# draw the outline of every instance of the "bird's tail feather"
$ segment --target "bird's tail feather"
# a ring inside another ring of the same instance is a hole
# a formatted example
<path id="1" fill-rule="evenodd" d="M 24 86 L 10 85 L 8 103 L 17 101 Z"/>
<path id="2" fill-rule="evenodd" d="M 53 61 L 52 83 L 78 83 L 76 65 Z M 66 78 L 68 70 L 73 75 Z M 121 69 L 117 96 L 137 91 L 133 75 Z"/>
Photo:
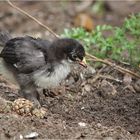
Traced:
<path id="1" fill-rule="evenodd" d="M 6 79 L 17 86 L 18 88 L 19 86 L 17 80 L 15 77 L 14 72 L 15 74 L 15 71 L 12 66 L 6 64 L 6 62 L 1 58 L 1 54 L 0 57 L 0 76 L 6 77 L 4 78 Z M 8 32 L 4 31 L 0 31 L 0 53 L 1 51 L 5 45 L 7 41 L 11 39 L 12 37 Z"/>
<path id="2" fill-rule="evenodd" d="M 9 32 L 5 31 L 0 31 L 0 47 L 4 47 L 4 46 L 8 40 L 10 40 L 12 37 Z"/>

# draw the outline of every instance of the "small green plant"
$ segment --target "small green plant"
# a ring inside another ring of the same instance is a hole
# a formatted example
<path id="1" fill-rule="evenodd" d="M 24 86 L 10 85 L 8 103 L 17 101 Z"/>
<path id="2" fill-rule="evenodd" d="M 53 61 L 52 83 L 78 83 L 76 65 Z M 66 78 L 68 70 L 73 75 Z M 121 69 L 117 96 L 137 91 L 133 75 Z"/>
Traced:
<path id="1" fill-rule="evenodd" d="M 87 52 L 101 58 L 109 58 L 118 61 L 122 61 L 130 63 L 134 66 L 138 66 L 140 63 L 140 38 L 139 40 L 140 34 L 140 13 L 136 15 L 132 15 L 124 20 L 124 24 L 120 27 L 114 27 L 107 25 L 98 25 L 93 31 L 89 32 L 88 32 L 82 28 L 79 28 L 65 29 L 63 35 L 62 33 L 62 37 L 68 37 L 76 39 L 82 42 Z"/>
<path id="2" fill-rule="evenodd" d="M 124 28 L 132 35 L 134 35 L 134 37 L 138 37 L 139 39 L 140 35 L 140 13 L 136 15 L 131 15 L 129 19 L 127 17 L 125 20 L 124 24 Z"/>

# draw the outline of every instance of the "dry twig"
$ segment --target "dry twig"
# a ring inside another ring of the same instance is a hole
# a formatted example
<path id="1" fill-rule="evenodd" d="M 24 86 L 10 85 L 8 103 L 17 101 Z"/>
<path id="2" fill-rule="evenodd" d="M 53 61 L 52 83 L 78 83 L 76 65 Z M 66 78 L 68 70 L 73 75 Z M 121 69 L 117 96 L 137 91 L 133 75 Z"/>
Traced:
<path id="1" fill-rule="evenodd" d="M 138 74 L 131 71 L 122 67 L 115 64 L 116 63 L 109 62 L 111 61 L 101 59 L 94 56 L 88 53 L 86 53 L 86 56 L 91 58 L 93 61 L 97 61 L 105 64 L 110 66 L 119 71 L 122 73 L 127 73 L 138 78 L 140 78 L 140 74 L 139 76 Z"/>
<path id="2" fill-rule="evenodd" d="M 11 0 L 7 0 L 8 4 L 13 7 L 13 8 L 17 10 L 21 13 L 25 15 L 36 22 L 37 23 L 41 26 L 47 30 L 57 38 L 59 38 L 61 37 L 54 32 L 47 26 L 42 23 L 38 20 L 23 10 L 16 6 L 11 2 L 9 1 Z"/>
<path id="3" fill-rule="evenodd" d="M 88 53 L 86 53 L 86 56 L 92 59 L 93 61 L 97 61 L 105 64 L 110 66 L 119 71 L 122 73 L 127 73 L 140 79 L 140 75 L 138 75 L 138 74 L 127 69 L 123 68 L 122 67 L 110 62 L 111 61 L 104 60 L 96 57 Z M 54 32 L 47 26 L 43 24 L 35 18 L 23 10 L 11 3 L 10 0 L 7 0 L 8 4 L 13 7 L 13 8 L 17 10 L 23 14 L 27 16 L 31 19 L 33 20 L 41 26 L 47 30 L 57 38 L 59 38 L 61 37 Z"/>

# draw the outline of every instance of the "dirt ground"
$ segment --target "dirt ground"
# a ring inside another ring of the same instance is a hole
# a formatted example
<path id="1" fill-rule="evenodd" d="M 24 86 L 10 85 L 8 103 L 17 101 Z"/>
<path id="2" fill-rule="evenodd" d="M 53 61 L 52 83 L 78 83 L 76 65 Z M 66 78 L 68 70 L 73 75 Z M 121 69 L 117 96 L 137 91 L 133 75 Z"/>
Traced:
<path id="1" fill-rule="evenodd" d="M 14 86 L 11 86 L 0 76 L 0 140 L 11 139 L 17 140 L 24 139 L 29 134 L 36 131 L 38 135 L 34 139 L 88 139 L 111 140 L 140 139 L 140 90 L 134 89 L 136 80 L 134 77 L 128 84 L 124 79 L 125 75 L 107 66 L 104 66 L 95 70 L 93 67 L 91 73 L 91 67 L 86 70 L 82 68 L 75 68 L 73 72 L 62 86 L 66 88 L 65 92 L 61 92 L 60 94 L 52 96 L 41 94 L 41 99 L 47 111 L 45 117 L 41 119 L 34 116 L 21 116 L 10 110 L 1 110 L 7 100 L 12 102 L 20 96 Z M 69 28 L 74 26 L 73 21 L 74 17 L 79 13 L 75 10 L 79 4 L 78 2 L 66 2 L 21 2 L 15 4 L 24 9 L 44 23 L 51 27 L 56 33 L 62 33 L 64 28 Z M 8 6 L 5 2 L 0 2 L 0 29 L 10 31 L 14 36 L 26 34 L 46 38 L 54 38 L 46 31 L 45 31 L 38 25 L 29 19 Z M 91 14 L 95 25 L 102 24 L 121 25 L 124 18 L 131 12 L 138 12 L 140 4 L 135 1 L 131 4 L 129 0 L 126 7 L 119 6 L 123 9 L 118 9 L 114 5 L 120 5 L 109 3 L 110 8 L 106 10 L 105 14 L 101 16 L 95 15 L 90 11 L 91 6 L 83 11 Z M 123 10 L 122 14 L 120 11 Z M 121 5 L 123 5 L 122 1 Z"/>

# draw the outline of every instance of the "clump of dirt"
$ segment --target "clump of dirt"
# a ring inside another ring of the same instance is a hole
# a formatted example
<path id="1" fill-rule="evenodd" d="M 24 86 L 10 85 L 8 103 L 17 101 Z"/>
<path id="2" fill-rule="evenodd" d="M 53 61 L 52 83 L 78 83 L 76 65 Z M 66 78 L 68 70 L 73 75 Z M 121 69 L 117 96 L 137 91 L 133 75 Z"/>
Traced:
<path id="1" fill-rule="evenodd" d="M 19 138 L 20 135 L 25 135 L 31 132 L 35 132 L 39 133 L 39 138 L 58 138 L 62 139 L 63 138 L 67 139 L 72 138 L 108 138 L 117 139 L 136 138 L 140 138 L 140 93 L 138 93 L 134 90 L 131 90 L 122 83 L 113 80 L 107 79 L 101 77 L 97 79 L 93 82 L 93 80 L 96 76 L 96 73 L 89 78 L 82 80 L 80 78 L 68 87 L 67 88 L 66 92 L 53 97 L 48 96 L 46 97 L 41 93 L 41 98 L 44 105 L 43 105 L 48 111 L 46 116 L 42 119 L 33 116 L 25 117 L 18 115 L 14 111 L 4 114 L 0 112 L 1 136 L 2 137 Z M 0 91 L 2 97 L 12 101 L 14 97 L 14 99 L 19 98 L 17 93 L 14 89 L 12 93 L 12 88 L 6 89 L 10 91 L 5 93 L 5 87 L 3 86 Z M 122 75 L 115 71 L 116 75 L 120 75 L 119 79 L 123 79 Z M 82 85 L 78 87 L 78 91 L 75 87 L 79 85 L 79 81 Z M 73 75 L 68 78 L 74 77 Z"/>

